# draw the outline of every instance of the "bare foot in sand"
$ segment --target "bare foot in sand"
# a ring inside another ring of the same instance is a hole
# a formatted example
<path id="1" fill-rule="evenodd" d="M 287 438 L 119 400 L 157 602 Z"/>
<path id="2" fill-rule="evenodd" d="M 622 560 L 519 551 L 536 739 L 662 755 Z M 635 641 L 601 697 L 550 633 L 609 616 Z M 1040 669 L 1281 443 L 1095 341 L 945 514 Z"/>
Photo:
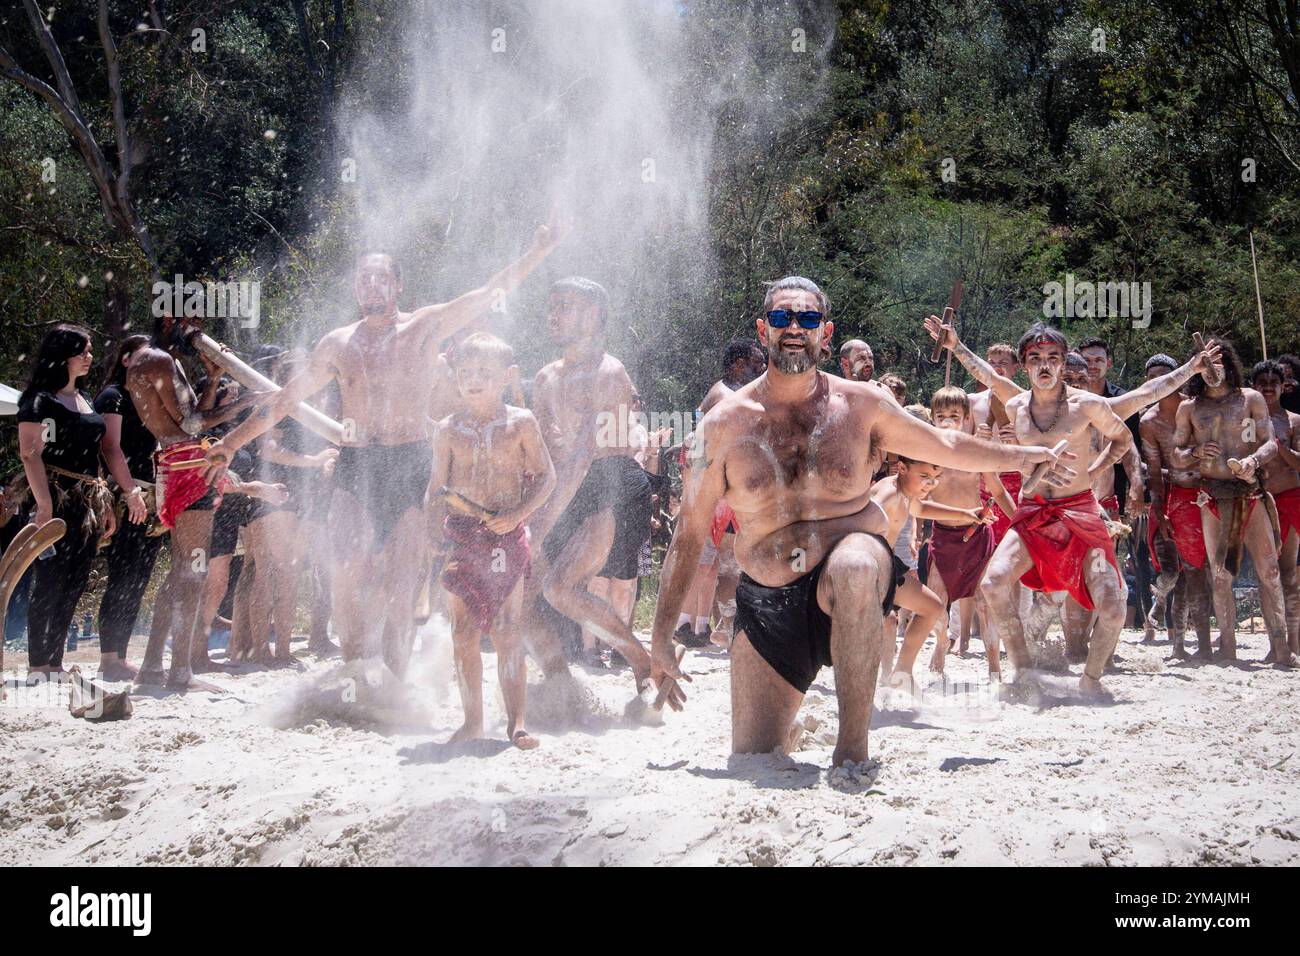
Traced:
<path id="1" fill-rule="evenodd" d="M 307 648 L 308 652 L 319 658 L 324 658 L 336 656 L 340 653 L 339 646 L 330 641 L 327 637 L 323 639 L 310 641 Z"/>
<path id="2" fill-rule="evenodd" d="M 719 629 L 711 632 L 709 640 L 714 645 L 725 650 L 729 650 L 733 639 L 733 632 Z"/>
<path id="3" fill-rule="evenodd" d="M 1183 645 L 1179 644 L 1174 647 L 1172 654 L 1171 660 L 1190 660 L 1192 655 L 1187 651 Z"/>
<path id="4" fill-rule="evenodd" d="M 277 653 L 274 657 L 271 666 L 280 668 L 287 667 L 298 667 L 302 666 L 301 661 L 295 656 L 291 654 L 287 654 L 281 655 Z"/>
<path id="5" fill-rule="evenodd" d="M 1083 673 L 1080 678 L 1078 687 L 1081 694 L 1085 699 L 1097 702 L 1112 702 L 1114 698 L 1110 691 L 1103 687 L 1099 679 L 1094 679 Z"/>
<path id="6" fill-rule="evenodd" d="M 205 654 L 199 657 L 195 657 L 191 659 L 191 669 L 192 673 L 210 673 L 224 670 L 223 666 L 211 660 L 212 659 Z"/>
<path id="7" fill-rule="evenodd" d="M 480 739 L 483 735 L 483 730 L 481 724 L 476 726 L 469 723 L 465 723 L 453 733 L 446 743 L 448 745 L 454 745 L 463 743 L 473 740 Z"/>
<path id="8" fill-rule="evenodd" d="M 114 682 L 135 680 L 138 675 L 138 669 L 123 659 L 115 656 L 109 656 L 102 659 L 98 676 L 102 680 Z"/>
<path id="9" fill-rule="evenodd" d="M 531 750 L 540 747 L 540 741 L 525 730 L 521 728 L 513 731 L 509 735 L 512 744 L 519 749 L 524 750 Z"/>
<path id="10" fill-rule="evenodd" d="M 151 670 L 140 669 L 135 679 L 136 686 L 153 685 L 160 686 L 165 684 L 167 680 L 166 672 L 160 669 L 149 669 Z"/>

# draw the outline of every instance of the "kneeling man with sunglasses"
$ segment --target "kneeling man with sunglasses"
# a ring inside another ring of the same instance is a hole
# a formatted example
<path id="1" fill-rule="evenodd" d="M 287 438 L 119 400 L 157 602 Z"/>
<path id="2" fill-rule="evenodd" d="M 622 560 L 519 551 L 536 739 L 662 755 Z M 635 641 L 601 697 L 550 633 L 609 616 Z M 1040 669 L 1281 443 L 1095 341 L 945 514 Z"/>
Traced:
<path id="1" fill-rule="evenodd" d="M 692 462 L 675 533 L 664 568 L 653 628 L 653 672 L 660 698 L 679 710 L 684 699 L 679 682 L 691 679 L 681 671 L 673 641 L 673 630 L 719 498 L 724 496 L 739 517 L 735 553 L 742 570 L 731 656 L 732 747 L 737 754 L 793 749 L 801 729 L 793 722 L 805 694 L 822 666 L 833 667 L 838 701 L 839 731 L 832 764 L 864 764 L 868 757 L 868 733 L 881 650 L 883 616 L 888 613 L 899 576 L 892 550 L 883 537 L 885 517 L 869 500 L 873 452 L 882 451 L 946 467 L 975 471 L 1029 470 L 1037 462 L 1051 462 L 1042 480 L 1055 484 L 1075 474 L 1046 447 L 1001 445 L 956 431 L 940 431 L 906 413 L 879 388 L 819 372 L 817 362 L 829 349 L 833 332 L 826 297 L 813 281 L 794 275 L 770 284 L 756 329 L 770 359 L 767 371 L 710 409 L 693 437 Z"/>

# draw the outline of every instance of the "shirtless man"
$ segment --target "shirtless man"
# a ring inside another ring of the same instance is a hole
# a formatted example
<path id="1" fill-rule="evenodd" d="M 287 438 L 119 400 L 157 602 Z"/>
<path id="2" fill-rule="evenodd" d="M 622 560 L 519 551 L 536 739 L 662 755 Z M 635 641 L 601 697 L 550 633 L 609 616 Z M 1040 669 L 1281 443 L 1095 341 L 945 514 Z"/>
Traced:
<path id="1" fill-rule="evenodd" d="M 1279 564 L 1285 603 L 1289 646 L 1293 654 L 1300 654 L 1300 584 L 1297 580 L 1297 552 L 1300 545 L 1300 416 L 1282 407 L 1286 372 L 1279 362 L 1263 361 L 1255 365 L 1251 374 L 1251 384 L 1265 399 L 1272 423 L 1275 446 L 1264 469 L 1266 490 L 1273 496 L 1278 516 L 1281 542 Z"/>
<path id="2" fill-rule="evenodd" d="M 672 642 L 673 627 L 719 498 L 725 495 L 741 521 L 735 550 L 744 575 L 738 590 L 737 634 L 731 650 L 732 749 L 738 753 L 760 753 L 793 746 L 791 729 L 802 699 L 822 665 L 834 667 L 840 728 L 832 759 L 836 766 L 867 761 L 869 728 L 880 655 L 882 619 L 895 594 L 894 556 L 879 531 L 879 509 L 870 507 L 872 451 L 878 445 L 902 456 L 939 465 L 997 471 L 1052 459 L 1051 450 L 1040 446 L 1003 447 L 954 431 L 942 432 L 913 417 L 877 388 L 821 373 L 815 365 L 833 337 L 824 294 L 810 279 L 792 276 L 770 284 L 755 328 L 770 357 L 768 371 L 707 414 L 694 437 L 695 466 L 691 470 L 677 527 L 664 567 L 653 629 L 654 677 L 671 706 L 680 710 L 682 674 Z M 1049 482 L 1073 480 L 1073 470 L 1056 463 L 1049 471 Z M 799 521 L 812 523 L 794 542 L 781 534 Z M 835 526 L 858 515 L 863 531 Z"/>
<path id="3" fill-rule="evenodd" d="M 839 362 L 843 377 L 852 381 L 866 382 L 871 380 L 874 372 L 874 354 L 869 344 L 861 339 L 850 339 L 842 344 L 839 351 Z"/>
<path id="4" fill-rule="evenodd" d="M 533 527 L 542 547 L 544 566 L 525 604 L 530 605 L 539 586 L 547 603 L 618 652 L 631 667 L 638 695 L 649 695 L 650 657 L 616 609 L 587 588 L 593 578 L 635 579 L 639 550 L 651 531 L 649 477 L 637 462 L 631 434 L 619 434 L 618 422 L 627 422 L 636 390 L 621 361 L 604 352 L 602 341 L 608 320 L 609 298 L 604 288 L 590 279 L 572 276 L 552 285 L 547 322 L 552 338 L 563 350 L 562 358 L 541 368 L 534 379 L 533 407 L 556 469 L 556 488 L 545 508 L 538 512 Z M 533 651 L 548 678 L 568 671 L 552 622 L 545 612 L 531 615 L 539 630 Z"/>
<path id="5" fill-rule="evenodd" d="M 986 566 L 996 546 L 991 526 L 993 520 L 992 509 L 982 508 L 981 487 L 985 489 L 1005 512 L 1014 513 L 1015 507 L 996 473 L 980 473 L 946 468 L 930 497 L 935 504 L 948 506 L 961 512 L 958 516 L 935 519 L 929 548 L 930 564 L 928 583 L 947 608 L 963 599 L 975 597 Z M 969 432 L 970 407 L 968 394 L 956 386 L 947 386 L 935 392 L 930 402 L 933 424 L 939 429 Z M 986 624 L 980 634 L 986 650 L 990 677 L 998 677 L 1001 671 L 1000 651 L 995 634 Z M 939 640 L 930 665 L 932 670 L 942 673 L 948 645 L 946 640 Z M 971 529 L 972 515 L 977 515 L 981 526 Z M 968 622 L 963 622 L 962 637 L 968 636 Z M 948 628 L 945 620 L 940 633 L 947 634 Z"/>
<path id="6" fill-rule="evenodd" d="M 211 488 L 202 475 L 203 448 L 198 436 L 236 416 L 258 397 L 251 392 L 225 406 L 214 407 L 222 376 L 218 367 L 204 356 L 200 357 L 208 372 L 208 384 L 201 397 L 196 397 L 178 357 L 199 355 L 188 340 L 202 327 L 201 319 L 156 318 L 150 344 L 140 349 L 126 374 L 126 386 L 143 423 L 158 441 L 156 481 L 160 521 L 171 530 L 171 566 L 153 610 L 157 625 L 152 628 L 136 683 L 182 688 L 192 684 L 192 647 L 195 635 L 204 633 L 200 612 L 214 507 L 220 502 L 222 484 Z M 163 671 L 163 653 L 169 629 L 173 632 L 170 672 Z M 207 661 L 205 652 L 197 660 Z"/>
<path id="7" fill-rule="evenodd" d="M 1190 602 L 1195 602 L 1202 611 L 1194 620 L 1198 629 L 1199 653 L 1208 658 L 1210 654 L 1209 619 L 1205 604 L 1207 594 L 1204 567 L 1185 565 L 1179 554 L 1177 536 L 1167 512 L 1174 489 L 1190 489 L 1193 501 L 1199 474 L 1192 469 L 1177 469 L 1172 462 L 1172 438 L 1177 410 L 1183 399 L 1182 393 L 1176 392 L 1164 397 L 1142 415 L 1139 428 L 1142 456 L 1146 465 L 1151 499 L 1148 526 L 1148 545 L 1158 576 L 1154 586 L 1154 598 L 1146 626 L 1151 629 L 1162 625 L 1167 605 L 1171 615 L 1170 638 L 1174 659 L 1186 658 L 1185 635 Z M 1177 368 L 1175 360 L 1163 353 L 1147 359 L 1146 370 L 1148 380 Z M 1200 532 L 1199 512 L 1194 510 L 1195 529 L 1198 537 Z"/>
<path id="8" fill-rule="evenodd" d="M 1272 645 L 1273 663 L 1284 668 L 1295 664 L 1288 642 L 1277 547 L 1269 511 L 1270 502 L 1257 481 L 1256 470 L 1268 453 L 1276 453 L 1269 410 L 1262 394 L 1245 386 L 1240 360 L 1229 341 L 1213 339 L 1221 348 L 1221 359 L 1207 372 L 1188 383 L 1189 399 L 1180 404 L 1176 416 L 1171 457 L 1177 467 L 1199 471 L 1200 492 L 1196 503 L 1200 506 L 1205 553 L 1210 567 L 1215 614 L 1219 624 L 1221 658 L 1236 660 L 1235 620 L 1236 604 L 1232 586 L 1243 544 L 1249 552 L 1257 572 L 1264 623 Z"/>
<path id="9" fill-rule="evenodd" d="M 473 334 L 454 351 L 451 361 L 463 407 L 439 422 L 435 429 L 433 474 L 429 487 L 429 505 L 449 554 L 441 582 L 447 591 L 458 682 L 466 719 L 449 741 L 453 744 L 483 736 L 482 670 L 480 640 L 488 632 L 498 655 L 498 674 L 506 707 L 508 740 L 521 749 L 534 749 L 539 742 L 524 729 L 527 664 L 520 629 L 521 591 L 517 584 L 530 568 L 527 520 L 544 502 L 556 484 L 554 470 L 534 415 L 526 409 L 505 404 L 500 397 L 514 362 L 512 347 L 493 335 Z"/>
<path id="10" fill-rule="evenodd" d="M 526 254 L 473 290 L 449 302 L 402 313 L 396 305 L 403 288 L 398 264 L 387 254 L 371 253 L 359 259 L 353 287 L 362 320 L 327 333 L 314 348 L 305 371 L 207 452 L 211 474 L 219 474 L 237 449 L 271 428 L 299 403 L 337 380 L 345 441 L 335 464 L 329 514 L 332 603 L 344 661 L 381 655 L 393 674 L 404 675 L 413 646 L 416 594 L 429 568 L 424 558 L 428 544 L 423 504 L 432 468 L 428 419 L 435 376 L 435 346 L 486 313 L 497 297 L 514 291 L 553 250 L 568 228 L 555 220 L 537 229 Z"/>
<path id="11" fill-rule="evenodd" d="M 1098 398 L 1123 421 L 1180 388 L 1218 355 L 1217 346 L 1212 345 L 1177 369 L 1149 380 L 1132 390 Z M 952 349 L 958 360 L 974 378 L 987 385 L 995 396 L 1005 403 L 1015 397 L 1030 395 L 1014 382 L 998 373 L 961 343 L 951 325 L 944 325 L 938 317 L 932 316 L 925 321 L 925 328 L 935 340 Z M 1066 621 L 1066 634 L 1069 650 L 1091 659 L 1091 651 L 1086 648 L 1099 625 L 1097 620 L 1092 620 L 1090 629 L 1082 616 L 1092 605 L 1070 609 Z M 1103 468 L 1110 468 L 1124 456 L 1131 455 L 1132 435 L 1130 431 L 1130 441 L 1122 443 L 1110 442 L 1095 459 L 1090 454 L 1088 468 L 1095 482 L 1109 480 Z M 1087 391 L 1082 386 L 1090 382 L 1084 375 L 1085 358 L 1073 359 L 1063 353 L 1058 375 L 1065 380 L 1052 386 L 1059 392 L 1062 383 L 1068 389 L 1070 380 L 1079 382 L 1078 391 Z M 1036 602 L 1038 623 L 1042 629 L 1054 612 L 1050 605 L 1056 603 L 1048 593 Z M 1083 433 L 1088 439 L 1088 445 L 1080 445 L 1078 451 L 1085 452 L 1098 438 L 1085 428 Z M 1135 496 L 1129 495 L 1129 506 L 1134 507 L 1141 497 L 1140 483 Z M 1023 626 L 1017 632 L 1023 641 Z"/>

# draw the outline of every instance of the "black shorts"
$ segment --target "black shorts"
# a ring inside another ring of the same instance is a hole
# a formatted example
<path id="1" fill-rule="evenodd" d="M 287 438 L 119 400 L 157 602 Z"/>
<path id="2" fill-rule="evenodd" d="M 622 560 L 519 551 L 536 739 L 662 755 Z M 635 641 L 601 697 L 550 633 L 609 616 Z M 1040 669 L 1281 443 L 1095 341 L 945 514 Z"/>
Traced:
<path id="1" fill-rule="evenodd" d="M 429 442 L 420 441 L 398 445 L 345 446 L 341 448 L 332 479 L 334 488 L 343 489 L 356 498 L 373 529 L 373 549 L 382 549 L 395 525 L 411 508 L 422 509 L 432 472 L 432 448 Z"/>
<path id="2" fill-rule="evenodd" d="M 815 568 L 785 586 L 765 587 L 742 573 L 736 592 L 735 631 L 744 631 L 752 647 L 784 680 L 801 693 L 806 693 L 822 666 L 833 666 L 830 641 L 832 620 L 820 607 L 815 593 L 826 562 L 828 555 Z M 892 609 L 895 592 L 908 571 L 907 566 L 893 554 L 888 542 L 880 535 L 872 534 L 890 553 L 893 563 L 890 583 L 882 602 L 882 611 L 887 615 Z"/>
<path id="3" fill-rule="evenodd" d="M 214 512 L 210 552 L 211 558 L 233 555 L 236 549 L 239 531 L 247 522 L 253 500 L 243 494 L 228 494 L 223 496 L 222 503 Z"/>
<path id="4" fill-rule="evenodd" d="M 638 555 L 649 536 L 652 511 L 649 475 L 631 457 L 615 456 L 594 460 L 577 492 L 544 541 L 543 551 L 549 561 L 554 561 L 585 520 L 605 510 L 612 510 L 615 522 L 614 539 L 607 558 L 597 576 L 625 580 L 638 578 Z"/>

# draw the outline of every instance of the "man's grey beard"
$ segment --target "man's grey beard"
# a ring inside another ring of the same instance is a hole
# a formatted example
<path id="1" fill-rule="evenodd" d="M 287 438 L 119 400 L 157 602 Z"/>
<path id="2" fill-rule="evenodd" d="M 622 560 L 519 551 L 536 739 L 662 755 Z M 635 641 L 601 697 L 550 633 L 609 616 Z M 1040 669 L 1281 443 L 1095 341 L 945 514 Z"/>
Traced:
<path id="1" fill-rule="evenodd" d="M 787 352 L 779 347 L 775 350 L 769 350 L 769 361 L 782 373 L 793 375 L 801 374 L 815 367 L 817 363 L 817 357 L 806 348 L 797 352 Z M 816 346 L 820 354 L 820 343 Z"/>

